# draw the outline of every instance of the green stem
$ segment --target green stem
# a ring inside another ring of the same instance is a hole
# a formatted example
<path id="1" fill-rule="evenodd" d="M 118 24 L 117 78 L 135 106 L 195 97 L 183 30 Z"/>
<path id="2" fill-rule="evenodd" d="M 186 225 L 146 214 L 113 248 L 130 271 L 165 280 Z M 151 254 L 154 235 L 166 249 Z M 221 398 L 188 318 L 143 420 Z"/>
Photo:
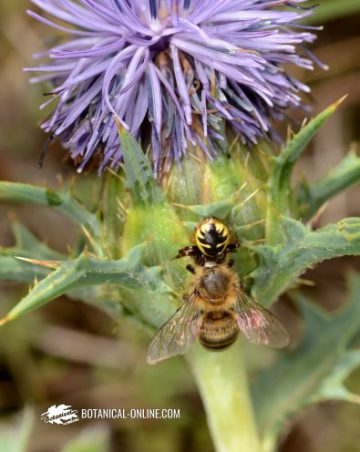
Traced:
<path id="1" fill-rule="evenodd" d="M 207 415 L 209 427 L 214 443 L 216 452 L 258 452 L 260 448 L 245 369 L 240 348 L 235 346 L 228 350 L 218 353 L 208 352 L 199 345 L 195 345 L 187 357 L 200 391 Z"/>

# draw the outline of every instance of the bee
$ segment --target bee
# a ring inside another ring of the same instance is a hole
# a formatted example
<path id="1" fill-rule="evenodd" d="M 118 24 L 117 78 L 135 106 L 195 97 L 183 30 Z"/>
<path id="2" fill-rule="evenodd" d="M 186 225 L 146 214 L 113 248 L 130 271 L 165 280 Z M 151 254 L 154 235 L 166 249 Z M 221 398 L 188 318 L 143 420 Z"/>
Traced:
<path id="1" fill-rule="evenodd" d="M 234 343 L 241 332 L 250 343 L 263 344 L 278 348 L 286 346 L 289 341 L 288 333 L 277 318 L 269 311 L 260 305 L 245 292 L 238 275 L 233 269 L 234 260 L 228 258 L 228 254 L 235 251 L 240 245 L 234 233 L 224 223 L 213 217 L 204 220 L 195 227 L 192 240 L 196 244 L 180 249 L 176 258 L 188 256 L 193 259 L 194 265 L 187 265 L 187 270 L 194 274 L 189 289 L 183 297 L 183 303 L 173 316 L 160 328 L 150 344 L 147 357 L 147 363 L 153 364 L 174 356 L 184 354 L 197 339 L 206 349 L 216 351 L 224 350 Z"/>

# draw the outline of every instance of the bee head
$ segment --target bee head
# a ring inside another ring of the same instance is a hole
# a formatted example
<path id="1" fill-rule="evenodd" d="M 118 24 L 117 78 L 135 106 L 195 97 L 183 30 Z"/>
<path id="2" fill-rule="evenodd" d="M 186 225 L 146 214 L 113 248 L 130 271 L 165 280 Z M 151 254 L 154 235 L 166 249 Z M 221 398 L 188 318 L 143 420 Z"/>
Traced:
<path id="1" fill-rule="evenodd" d="M 226 249 L 230 241 L 230 233 L 228 227 L 216 218 L 210 217 L 201 222 L 195 229 L 195 241 L 197 246 L 203 255 L 210 257 L 214 257 L 224 252 Z"/>

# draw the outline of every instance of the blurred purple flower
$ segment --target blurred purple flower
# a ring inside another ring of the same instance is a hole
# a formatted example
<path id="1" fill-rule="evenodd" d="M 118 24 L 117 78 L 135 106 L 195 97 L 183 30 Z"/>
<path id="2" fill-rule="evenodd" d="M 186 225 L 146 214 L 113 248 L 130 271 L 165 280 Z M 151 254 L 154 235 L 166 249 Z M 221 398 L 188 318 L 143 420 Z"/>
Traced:
<path id="1" fill-rule="evenodd" d="M 50 82 L 52 98 L 41 107 L 55 101 L 56 105 L 50 118 L 41 124 L 45 131 L 59 137 L 74 159 L 81 158 L 80 172 L 96 153 L 102 156 L 101 170 L 108 165 L 117 167 L 122 157 L 115 118 L 146 144 L 147 131 L 151 130 L 152 155 L 155 173 L 167 169 L 174 159 L 179 162 L 188 151 L 188 143 L 200 145 L 209 158 L 214 154 L 224 135 L 224 120 L 231 125 L 245 143 L 256 143 L 257 137 L 272 136 L 272 119 L 281 119 L 284 109 L 301 107 L 300 92 L 310 90 L 282 69 L 285 63 L 312 70 L 315 59 L 303 44 L 312 43 L 316 36 L 296 21 L 312 14 L 312 9 L 299 7 L 303 0 L 36 0 L 31 0 L 35 5 L 55 18 L 55 22 L 29 10 L 30 16 L 69 35 L 72 38 L 37 56 L 50 58 L 49 64 L 25 70 L 43 72 L 40 76 L 32 78 L 33 82 Z"/>

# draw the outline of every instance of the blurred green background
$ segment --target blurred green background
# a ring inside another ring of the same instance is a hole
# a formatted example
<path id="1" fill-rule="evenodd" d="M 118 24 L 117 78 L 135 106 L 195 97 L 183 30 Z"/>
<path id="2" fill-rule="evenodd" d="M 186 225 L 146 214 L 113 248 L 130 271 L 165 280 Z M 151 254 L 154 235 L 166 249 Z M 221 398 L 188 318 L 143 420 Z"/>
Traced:
<path id="1" fill-rule="evenodd" d="M 201 402 L 190 374 L 182 360 L 177 358 L 156 367 L 146 366 L 145 357 L 149 336 L 127 320 L 117 324 L 94 308 L 62 297 L 39 311 L 0 329 L 0 451 L 21 450 L 21 440 L 28 445 L 23 449 L 35 452 L 109 450 L 129 452 L 169 452 L 213 450 L 207 429 Z M 37 165 L 45 137 L 37 125 L 44 114 L 37 109 L 43 98 L 43 87 L 29 85 L 21 67 L 32 65 L 31 54 L 52 44 L 51 31 L 27 17 L 25 11 L 30 5 L 30 1 L 14 0 L 0 3 L 0 179 L 45 185 L 55 188 L 74 182 L 79 192 L 86 193 L 88 205 L 97 205 L 102 183 L 91 171 L 79 176 L 59 145 L 53 142 L 46 155 L 44 167 L 40 170 Z M 299 78 L 311 85 L 312 93 L 308 100 L 316 113 L 345 94 L 350 94 L 344 105 L 322 129 L 303 158 L 297 172 L 297 178 L 305 174 L 311 179 L 320 177 L 340 161 L 351 148 L 357 149 L 360 139 L 360 0 L 320 0 L 320 6 L 311 22 L 324 24 L 325 28 L 313 49 L 317 56 L 331 68 L 326 72 L 318 69 L 312 73 L 298 73 Z M 280 448 L 282 452 L 359 452 L 358 433 L 359 407 L 333 402 L 304 410 L 290 426 Z M 0 246 L 13 245 L 12 222 L 24 223 L 35 235 L 55 249 L 65 252 L 75 244 L 75 228 L 64 218 L 45 208 L 2 204 L 0 208 Z M 69 404 L 76 408 L 181 408 L 181 420 L 131 420 L 81 422 L 63 427 L 41 423 L 40 416 L 51 404 Z M 360 270 L 360 260 L 349 258 L 324 263 L 304 276 L 315 283 L 307 292 L 330 310 L 339 306 L 345 295 L 345 274 L 353 268 Z M 360 188 L 355 187 L 334 199 L 318 219 L 319 226 L 346 216 L 360 216 Z M 1 315 L 6 312 L 27 292 L 27 287 L 12 283 L 0 282 Z M 351 377 L 349 385 L 360 393 L 359 373 Z M 292 321 L 294 316 L 291 307 L 284 307 L 284 315 Z M 258 361 L 267 359 L 266 352 L 259 352 Z M 15 437 L 20 443 L 10 445 Z"/>

